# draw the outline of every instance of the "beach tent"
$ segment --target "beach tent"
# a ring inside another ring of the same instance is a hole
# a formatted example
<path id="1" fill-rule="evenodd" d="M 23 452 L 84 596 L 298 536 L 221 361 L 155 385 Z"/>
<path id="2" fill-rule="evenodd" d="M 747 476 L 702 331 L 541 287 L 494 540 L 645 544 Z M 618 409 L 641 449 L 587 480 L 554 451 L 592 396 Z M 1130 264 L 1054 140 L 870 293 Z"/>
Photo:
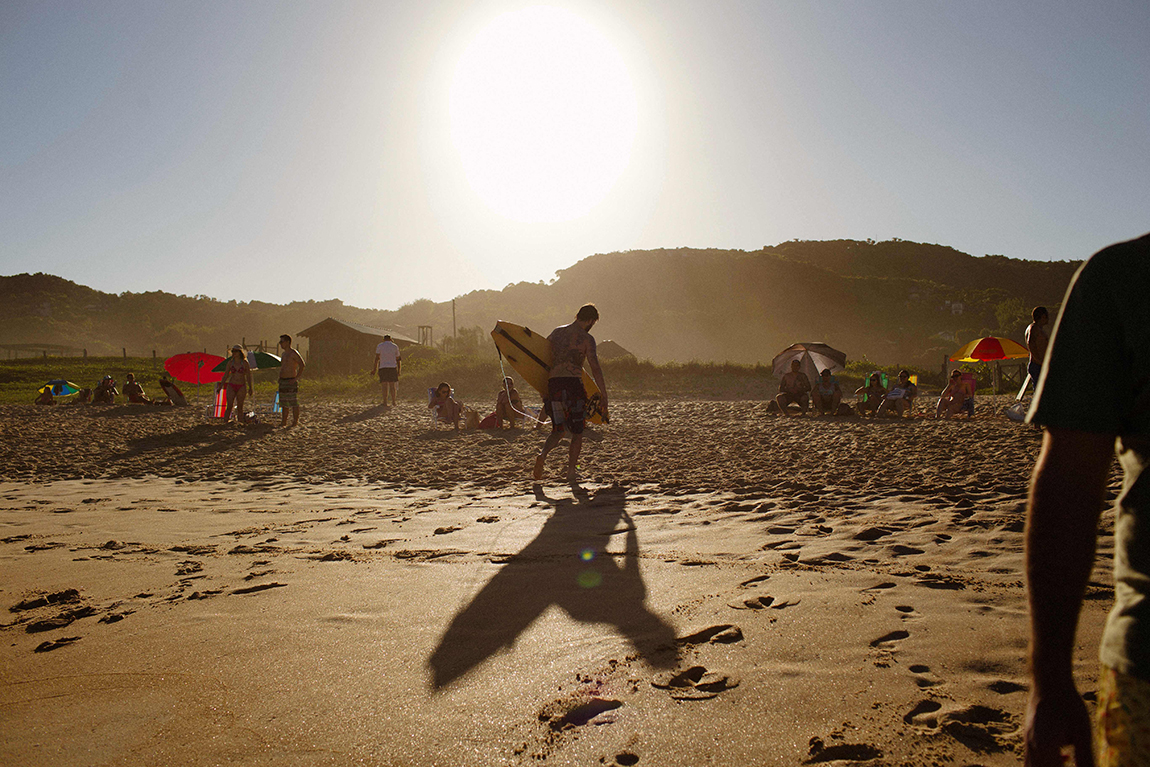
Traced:
<path id="1" fill-rule="evenodd" d="M 776 355 L 772 361 L 773 374 L 780 378 L 786 373 L 790 372 L 792 360 L 798 359 L 801 364 L 801 370 L 813 384 L 823 369 L 830 369 L 832 374 L 845 370 L 846 354 L 831 347 L 824 343 L 814 342 L 803 342 L 794 344 Z"/>

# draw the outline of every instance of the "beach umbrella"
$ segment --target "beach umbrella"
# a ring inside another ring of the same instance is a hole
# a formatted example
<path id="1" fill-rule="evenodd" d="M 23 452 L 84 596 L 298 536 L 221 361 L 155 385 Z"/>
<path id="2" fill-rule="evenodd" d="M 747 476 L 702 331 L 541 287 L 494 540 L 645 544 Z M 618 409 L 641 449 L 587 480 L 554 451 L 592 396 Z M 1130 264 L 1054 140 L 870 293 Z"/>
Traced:
<path id="1" fill-rule="evenodd" d="M 812 381 L 825 369 L 830 369 L 832 373 L 841 372 L 846 366 L 846 354 L 820 342 L 805 342 L 794 344 L 781 352 L 772 359 L 773 374 L 777 377 L 781 377 L 790 371 L 791 361 L 797 359 L 802 363 L 802 370 Z"/>
<path id="2" fill-rule="evenodd" d="M 1016 342 L 1006 338 L 988 336 L 969 342 L 949 357 L 950 361 L 959 362 L 968 362 L 991 361 L 1026 358 L 1029 354 L 1027 348 Z"/>
<path id="3" fill-rule="evenodd" d="M 180 381 L 197 384 L 204 383 L 214 383 L 223 380 L 222 372 L 216 372 L 213 368 L 225 360 L 222 356 L 196 352 L 190 352 L 175 355 L 166 359 L 164 363 L 164 369 L 174 378 Z"/>
<path id="4" fill-rule="evenodd" d="M 63 379 L 54 379 L 47 382 L 45 386 L 41 387 L 38 391 L 42 393 L 49 388 L 54 396 L 66 396 L 77 393 L 80 387 L 77 385 Z"/>
<path id="5" fill-rule="evenodd" d="M 256 370 L 275 368 L 281 367 L 281 358 L 273 354 L 260 351 L 247 351 L 247 360 L 250 368 Z M 226 369 L 227 360 L 225 359 L 212 369 L 213 372 L 222 372 Z"/>

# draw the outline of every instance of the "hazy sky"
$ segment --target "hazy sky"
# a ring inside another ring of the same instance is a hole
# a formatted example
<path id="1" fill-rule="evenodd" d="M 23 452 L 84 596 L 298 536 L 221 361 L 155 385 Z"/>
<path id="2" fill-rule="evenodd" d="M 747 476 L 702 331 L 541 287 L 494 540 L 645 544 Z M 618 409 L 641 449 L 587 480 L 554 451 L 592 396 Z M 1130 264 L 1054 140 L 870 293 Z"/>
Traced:
<path id="1" fill-rule="evenodd" d="M 754 249 L 792 239 L 899 238 L 1027 259 L 1073 259 L 1150 230 L 1150 20 L 1144 2 L 796 2 L 594 2 L 367 2 L 18 2 L 0 2 L 0 274 L 47 271 L 108 292 L 159 290 L 243 300 L 341 299 L 355 305 L 390 309 L 421 297 L 444 300 L 473 289 L 542 280 L 594 252 L 682 246 Z"/>

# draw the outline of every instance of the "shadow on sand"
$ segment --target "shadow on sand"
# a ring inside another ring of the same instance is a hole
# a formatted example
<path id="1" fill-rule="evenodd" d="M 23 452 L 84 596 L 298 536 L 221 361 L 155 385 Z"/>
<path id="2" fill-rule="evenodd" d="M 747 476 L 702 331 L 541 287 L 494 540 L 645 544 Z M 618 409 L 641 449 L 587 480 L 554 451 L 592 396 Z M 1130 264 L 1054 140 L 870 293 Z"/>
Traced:
<path id="1" fill-rule="evenodd" d="M 503 648 L 509 647 L 551 604 L 560 607 L 578 622 L 610 624 L 631 643 L 640 656 L 656 667 L 671 668 L 679 661 L 674 629 L 645 605 L 646 588 L 639 569 L 639 548 L 635 525 L 627 513 L 625 492 L 617 487 L 606 488 L 591 496 L 577 488 L 575 498 L 549 499 L 536 484 L 535 496 L 555 509 L 538 536 L 508 562 L 454 618 L 428 662 L 433 672 L 433 688 L 438 690 L 458 679 Z M 607 553 L 607 542 L 615 535 L 626 535 L 624 554 Z"/>

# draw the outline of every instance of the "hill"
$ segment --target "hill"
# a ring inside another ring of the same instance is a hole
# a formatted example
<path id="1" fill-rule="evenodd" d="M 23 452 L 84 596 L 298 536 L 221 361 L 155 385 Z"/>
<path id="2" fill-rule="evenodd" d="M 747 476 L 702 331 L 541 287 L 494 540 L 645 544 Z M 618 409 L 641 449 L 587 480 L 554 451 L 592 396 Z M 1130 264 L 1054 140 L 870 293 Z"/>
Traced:
<path id="1" fill-rule="evenodd" d="M 580 304 L 593 300 L 604 315 L 596 337 L 613 339 L 640 357 L 659 361 L 769 362 L 776 352 L 797 340 L 821 340 L 843 349 L 852 360 L 866 357 L 877 363 L 935 365 L 960 342 L 991 332 L 1019 338 L 1033 304 L 1057 307 L 1078 263 L 1025 261 L 998 256 L 975 257 L 944 246 L 894 240 L 886 242 L 840 240 L 827 242 L 792 241 L 753 252 L 688 248 L 619 252 L 589 256 L 559 273 L 552 283 L 517 283 L 500 290 L 473 291 L 455 299 L 459 335 L 477 349 L 487 350 L 485 335 L 497 319 L 510 319 L 541 330 L 570 320 Z M 106 294 L 49 274 L 0 277 L 0 343 L 51 343 L 87 348 L 91 354 L 166 354 L 193 349 L 220 350 L 243 337 L 250 343 L 274 339 L 282 332 L 295 333 L 330 316 L 375 327 L 389 327 L 414 335 L 417 325 L 433 325 L 437 342 L 451 334 L 452 303 L 420 300 L 391 311 L 355 308 L 336 300 L 291 303 L 229 302 L 157 292 Z"/>

